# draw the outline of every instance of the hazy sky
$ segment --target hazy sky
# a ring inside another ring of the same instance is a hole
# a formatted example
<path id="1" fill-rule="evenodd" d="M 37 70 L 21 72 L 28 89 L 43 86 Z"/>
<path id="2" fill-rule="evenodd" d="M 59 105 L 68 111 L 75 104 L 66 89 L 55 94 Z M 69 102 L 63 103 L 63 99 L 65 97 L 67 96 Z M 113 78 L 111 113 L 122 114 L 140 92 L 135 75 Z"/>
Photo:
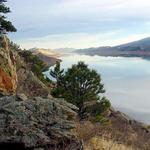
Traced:
<path id="1" fill-rule="evenodd" d="M 19 44 L 25 48 L 37 47 L 50 48 L 57 48 L 64 47 L 81 48 L 92 47 L 110 45 L 117 45 L 123 43 L 140 39 L 145 37 L 150 36 L 150 0 L 8 0 L 7 4 L 11 7 L 12 13 L 8 15 L 8 16 L 17 28 L 19 32 L 10 34 L 11 39 Z"/>

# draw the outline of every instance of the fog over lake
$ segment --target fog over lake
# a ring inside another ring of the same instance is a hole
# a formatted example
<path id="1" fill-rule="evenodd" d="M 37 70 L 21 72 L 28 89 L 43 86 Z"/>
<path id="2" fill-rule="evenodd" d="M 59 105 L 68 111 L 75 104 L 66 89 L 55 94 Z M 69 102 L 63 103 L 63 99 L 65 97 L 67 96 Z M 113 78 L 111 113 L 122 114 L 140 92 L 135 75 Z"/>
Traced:
<path id="1" fill-rule="evenodd" d="M 61 58 L 62 62 L 61 64 L 63 68 L 67 68 L 76 63 L 79 61 L 83 61 L 87 64 L 88 64 L 90 68 L 96 69 L 98 73 L 100 73 L 102 78 L 102 82 L 104 83 L 106 91 L 105 95 L 110 100 L 112 104 L 116 109 L 121 111 L 127 114 L 131 117 L 137 120 L 150 124 L 150 61 L 140 58 L 133 58 L 115 57 L 111 57 L 91 56 L 83 55 L 71 54 L 73 55 L 68 55 L 64 56 Z"/>

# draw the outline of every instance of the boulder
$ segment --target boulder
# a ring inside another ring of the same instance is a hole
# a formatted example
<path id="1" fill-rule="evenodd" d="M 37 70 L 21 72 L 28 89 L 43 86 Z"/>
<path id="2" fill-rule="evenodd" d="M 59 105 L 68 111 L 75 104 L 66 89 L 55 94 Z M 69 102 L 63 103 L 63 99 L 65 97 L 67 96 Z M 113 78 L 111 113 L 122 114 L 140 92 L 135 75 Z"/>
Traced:
<path id="1" fill-rule="evenodd" d="M 36 97 L 33 99 L 29 99 L 25 101 L 18 101 L 16 96 L 6 96 L 0 98 L 0 150 L 1 148 L 1 143 L 4 143 L 8 145 L 11 143 L 17 143 L 22 144 L 24 148 L 32 148 L 30 149 L 37 148 L 46 149 L 46 147 L 50 149 L 63 150 L 78 150 L 81 145 L 79 141 L 77 140 L 75 130 L 74 132 L 75 125 L 74 120 L 77 114 L 73 110 L 77 109 L 76 107 L 62 100 L 50 99 L 44 99 L 40 97 Z"/>

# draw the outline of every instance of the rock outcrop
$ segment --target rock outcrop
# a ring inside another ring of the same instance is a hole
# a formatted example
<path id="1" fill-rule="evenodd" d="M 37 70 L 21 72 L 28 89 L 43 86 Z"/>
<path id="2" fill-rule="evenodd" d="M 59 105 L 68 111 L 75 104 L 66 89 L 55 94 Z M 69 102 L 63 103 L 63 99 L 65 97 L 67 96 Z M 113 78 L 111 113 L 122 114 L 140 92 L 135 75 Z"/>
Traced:
<path id="1" fill-rule="evenodd" d="M 14 62 L 13 66 L 15 69 L 14 71 L 17 77 L 17 83 L 14 83 L 16 91 L 17 94 L 21 93 L 26 95 L 28 97 L 32 98 L 36 96 L 40 96 L 46 98 L 50 93 L 50 89 L 41 81 L 39 79 L 36 75 L 32 72 L 31 67 L 20 54 L 23 51 L 19 49 L 18 49 L 10 44 L 8 50 L 9 48 L 10 53 L 15 56 L 15 64 Z M 5 69 L 5 66 L 3 66 L 1 67 Z M 4 61 L 3 57 L 1 61 Z M 7 58 L 6 63 L 8 60 Z"/>
<path id="2" fill-rule="evenodd" d="M 81 149 L 81 145 L 79 140 L 77 139 L 75 130 L 75 124 L 76 112 L 77 108 L 73 105 L 68 103 L 61 99 L 55 99 L 49 94 L 49 90 L 47 86 L 42 82 L 39 79 L 31 70 L 28 65 L 15 49 L 11 47 L 9 41 L 6 36 L 2 36 L 0 40 L 0 149 L 13 149 L 22 150 L 26 149 L 45 150 L 76 150 Z"/>
<path id="3" fill-rule="evenodd" d="M 10 96 L 2 97 L 0 99 L 0 143 L 4 143 L 8 145 L 11 143 L 15 143 L 22 144 L 24 148 L 41 148 L 46 149 L 46 147 L 50 149 L 71 150 L 76 150 L 80 148 L 80 144 L 76 138 L 74 132 L 72 131 L 75 127 L 74 120 L 76 116 L 75 110 L 78 110 L 75 106 L 68 103 L 62 100 L 53 99 L 44 99 L 40 97 L 36 97 L 32 99 L 25 100 L 20 97 Z M 0 148 L 1 150 L 1 145 Z"/>
<path id="4" fill-rule="evenodd" d="M 15 93 L 17 86 L 17 80 L 16 67 L 15 63 L 16 65 L 16 57 L 12 51 L 10 50 L 8 44 L 9 46 L 9 41 L 7 37 L 5 36 L 0 36 L 0 90 L 1 94 L 8 95 L 14 93 Z"/>
<path id="5" fill-rule="evenodd" d="M 21 66 L 21 67 L 17 69 L 18 80 L 17 89 L 17 94 L 19 93 L 23 93 L 27 96 L 31 98 L 36 96 L 40 96 L 45 98 L 49 95 L 50 91 L 38 78 L 39 77 L 36 77 L 32 71 L 31 71 L 26 67 Z"/>
<path id="6" fill-rule="evenodd" d="M 49 90 L 34 74 L 29 68 L 25 61 L 22 59 L 14 49 L 11 49 L 9 39 L 5 36 L 1 36 L 0 41 L 0 93 L 3 95 L 8 95 L 18 93 L 23 93 L 29 97 L 39 96 L 46 97 L 49 95 Z"/>

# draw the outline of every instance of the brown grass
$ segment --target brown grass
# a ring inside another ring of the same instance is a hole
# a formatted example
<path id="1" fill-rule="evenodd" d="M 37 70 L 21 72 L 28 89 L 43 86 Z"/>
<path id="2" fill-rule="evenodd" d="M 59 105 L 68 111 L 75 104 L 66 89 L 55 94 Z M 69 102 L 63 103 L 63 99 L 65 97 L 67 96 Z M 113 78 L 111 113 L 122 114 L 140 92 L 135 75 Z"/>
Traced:
<path id="1" fill-rule="evenodd" d="M 103 138 L 96 136 L 98 137 L 94 137 L 92 138 L 87 142 L 86 142 L 84 147 L 85 149 L 86 150 L 136 150 L 131 147 L 121 144 L 114 142 L 111 140 L 106 140 Z"/>
<path id="2" fill-rule="evenodd" d="M 99 124 L 93 124 L 92 122 L 88 121 L 84 121 L 82 122 L 78 122 L 77 125 L 77 132 L 80 139 L 83 140 L 85 150 L 139 150 L 135 148 L 134 149 L 131 145 L 133 144 L 129 144 L 125 142 L 124 142 L 120 139 L 117 140 L 117 138 L 115 136 L 119 137 L 118 136 L 118 135 L 113 134 L 113 138 L 112 135 L 112 134 L 108 132 L 105 132 L 105 129 L 101 128 L 101 125 Z M 106 128 L 111 128 L 111 124 Z M 121 139 L 122 137 L 122 135 L 119 136 Z M 111 130 L 110 132 L 112 132 Z M 129 138 L 128 140 L 130 140 Z"/>

